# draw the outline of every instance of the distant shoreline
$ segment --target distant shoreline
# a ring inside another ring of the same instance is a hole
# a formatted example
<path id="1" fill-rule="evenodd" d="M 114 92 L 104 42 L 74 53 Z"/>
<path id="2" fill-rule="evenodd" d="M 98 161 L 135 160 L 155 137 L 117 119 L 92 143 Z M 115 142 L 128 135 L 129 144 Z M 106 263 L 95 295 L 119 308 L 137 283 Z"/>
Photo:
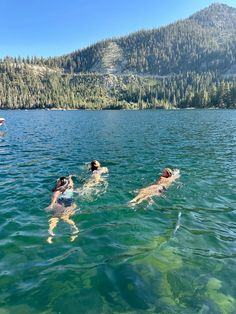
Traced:
<path id="1" fill-rule="evenodd" d="M 0 108 L 0 111 L 157 111 L 162 110 L 166 111 L 187 110 L 235 110 L 236 108 L 221 108 L 217 107 L 201 108 L 188 107 L 186 108 L 148 108 L 142 109 L 136 108 L 132 109 L 118 108 L 114 108 L 90 109 L 82 108 L 84 109 L 74 108 L 70 108 L 66 109 L 62 108 L 51 108 L 53 109 L 43 108 Z"/>

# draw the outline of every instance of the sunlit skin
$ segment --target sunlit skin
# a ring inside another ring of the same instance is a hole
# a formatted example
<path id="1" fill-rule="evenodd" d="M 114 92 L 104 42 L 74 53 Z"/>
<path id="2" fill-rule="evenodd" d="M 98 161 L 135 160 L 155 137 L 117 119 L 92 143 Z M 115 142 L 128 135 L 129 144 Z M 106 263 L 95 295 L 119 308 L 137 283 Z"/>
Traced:
<path id="1" fill-rule="evenodd" d="M 49 206 L 50 209 L 54 210 L 54 216 L 49 219 L 49 225 L 48 232 L 50 236 L 48 237 L 47 242 L 51 244 L 54 236 L 55 236 L 54 232 L 53 232 L 57 225 L 60 219 L 61 220 L 62 220 L 68 224 L 72 227 L 73 233 L 72 231 L 71 241 L 74 241 L 77 236 L 79 231 L 75 223 L 70 217 L 75 213 L 76 205 L 75 203 L 72 203 L 71 206 L 64 207 L 64 206 L 58 203 L 59 196 L 63 193 L 61 192 L 63 191 L 57 190 L 52 194 L 51 203 Z M 71 177 L 70 175 L 68 179 L 69 183 L 66 189 L 72 190 L 72 192 L 74 188 L 74 184 Z"/>
<path id="2" fill-rule="evenodd" d="M 92 172 L 90 179 L 84 184 L 84 188 L 92 188 L 98 185 L 103 179 L 101 175 L 105 173 L 108 173 L 108 168 L 106 167 L 101 167 L 101 163 L 96 160 L 93 160 L 90 165 L 92 166 L 90 168 Z"/>
<path id="3" fill-rule="evenodd" d="M 146 200 L 150 200 L 154 196 L 161 196 L 166 189 L 177 179 L 179 178 L 179 171 L 174 172 L 170 169 L 169 168 L 165 168 L 162 173 L 159 179 L 151 185 L 147 187 L 140 190 L 137 196 L 130 201 L 129 204 L 134 205 L 140 204 L 142 202 Z"/>

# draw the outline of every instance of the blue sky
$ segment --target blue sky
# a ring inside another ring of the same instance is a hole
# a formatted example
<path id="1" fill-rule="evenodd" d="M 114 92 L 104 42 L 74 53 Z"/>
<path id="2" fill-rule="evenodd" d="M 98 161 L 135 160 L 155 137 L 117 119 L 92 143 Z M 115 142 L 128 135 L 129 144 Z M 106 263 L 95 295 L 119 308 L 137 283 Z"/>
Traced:
<path id="1" fill-rule="evenodd" d="M 154 28 L 166 25 L 177 20 L 185 18 L 215 2 L 210 0 L 0 0 L 0 8 L 1 12 L 0 25 L 0 57 L 9 56 L 59 56 L 87 46 L 101 40 L 108 38 L 126 35 L 137 30 Z M 224 3 L 236 8 L 236 0 L 224 0 L 216 2 Z"/>

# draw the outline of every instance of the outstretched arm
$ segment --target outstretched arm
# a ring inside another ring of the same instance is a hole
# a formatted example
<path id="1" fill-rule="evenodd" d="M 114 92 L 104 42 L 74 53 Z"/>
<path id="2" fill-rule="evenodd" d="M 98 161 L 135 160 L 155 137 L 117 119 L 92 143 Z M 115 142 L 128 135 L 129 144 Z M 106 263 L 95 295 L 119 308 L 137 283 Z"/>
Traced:
<path id="1" fill-rule="evenodd" d="M 60 191 L 55 191 L 52 195 L 51 202 L 49 206 L 49 208 L 53 208 L 53 207 L 56 203 L 58 198 L 61 193 Z"/>
<path id="2" fill-rule="evenodd" d="M 179 169 L 175 169 L 173 172 L 172 176 L 168 178 L 168 180 L 166 186 L 167 187 L 170 185 L 180 177 L 180 173 Z"/>
<path id="3" fill-rule="evenodd" d="M 108 173 L 109 172 L 107 167 L 102 167 L 102 173 Z"/>
<path id="4" fill-rule="evenodd" d="M 69 175 L 68 180 L 69 178 L 69 186 L 72 190 L 74 187 L 74 183 L 72 179 L 73 175 Z"/>
<path id="5" fill-rule="evenodd" d="M 180 177 L 180 170 L 178 169 L 174 169 L 173 174 L 172 176 L 174 180 L 172 181 L 174 181 Z"/>

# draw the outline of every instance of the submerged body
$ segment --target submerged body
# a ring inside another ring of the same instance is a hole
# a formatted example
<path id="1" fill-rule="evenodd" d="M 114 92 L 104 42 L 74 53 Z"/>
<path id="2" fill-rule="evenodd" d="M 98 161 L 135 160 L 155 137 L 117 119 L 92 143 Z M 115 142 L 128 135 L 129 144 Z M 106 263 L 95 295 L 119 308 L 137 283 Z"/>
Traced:
<path id="1" fill-rule="evenodd" d="M 145 200 L 149 200 L 154 196 L 161 196 L 174 181 L 180 177 L 180 171 L 177 169 L 173 171 L 169 168 L 165 168 L 162 173 L 161 177 L 155 182 L 151 185 L 147 187 L 140 190 L 137 196 L 130 201 L 129 204 L 134 205 L 140 204 L 141 202 Z"/>
<path id="2" fill-rule="evenodd" d="M 69 178 L 63 177 L 57 180 L 56 186 L 53 190 L 52 198 L 49 207 L 51 213 L 52 213 L 53 217 L 49 219 L 49 230 L 48 228 L 49 235 L 48 240 L 47 238 L 48 243 L 52 243 L 52 240 L 55 235 L 53 231 L 57 225 L 60 219 L 64 221 L 69 224 L 72 228 L 72 234 L 71 239 L 72 241 L 76 238 L 79 231 L 74 221 L 70 218 L 75 212 L 76 206 L 75 201 L 73 196 L 74 190 L 74 185 L 71 176 L 67 177 Z"/>
<path id="3" fill-rule="evenodd" d="M 86 191 L 88 191 L 97 186 L 101 183 L 104 182 L 104 179 L 102 175 L 108 173 L 108 168 L 106 167 L 101 167 L 101 165 L 97 160 L 93 160 L 90 164 L 90 169 L 92 173 L 91 174 L 88 180 L 83 186 L 82 190 L 85 192 Z"/>

